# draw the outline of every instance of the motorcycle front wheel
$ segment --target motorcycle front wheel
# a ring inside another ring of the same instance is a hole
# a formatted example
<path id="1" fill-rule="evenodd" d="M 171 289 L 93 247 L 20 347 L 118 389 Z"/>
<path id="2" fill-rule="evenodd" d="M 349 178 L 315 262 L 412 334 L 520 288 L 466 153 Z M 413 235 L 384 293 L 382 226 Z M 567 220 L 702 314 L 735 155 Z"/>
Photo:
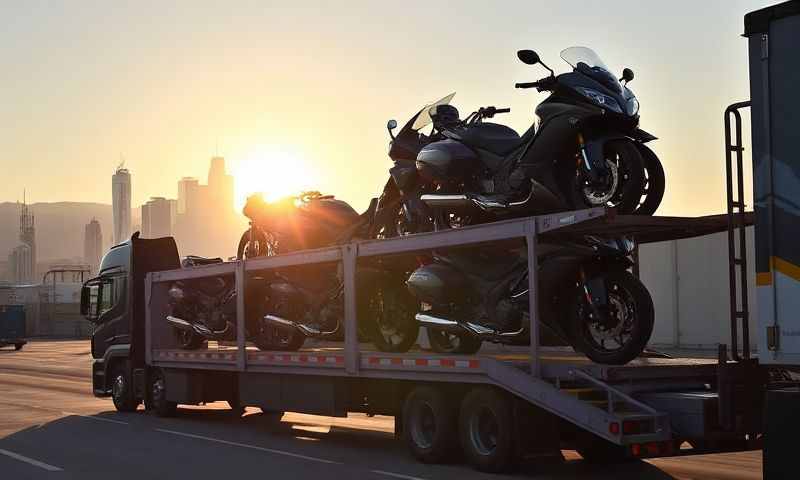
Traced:
<path id="1" fill-rule="evenodd" d="M 646 347 L 652 333 L 654 322 L 654 309 L 652 299 L 648 291 L 641 281 L 626 271 L 611 271 L 598 274 L 605 283 L 608 299 L 605 305 L 596 304 L 596 310 L 588 304 L 582 287 L 577 287 L 569 298 L 574 299 L 566 307 L 566 317 L 569 323 L 570 337 L 576 350 L 584 354 L 593 361 L 601 364 L 620 365 L 628 363 L 638 357 Z M 596 275 L 589 283 L 599 279 Z"/>
<path id="2" fill-rule="evenodd" d="M 641 203 L 636 209 L 634 213 L 638 215 L 653 215 L 661 204 L 665 190 L 665 175 L 662 163 L 658 157 L 650 148 L 643 144 L 637 142 L 636 146 L 639 150 L 642 156 L 645 169 L 645 178 Z"/>
<path id="3" fill-rule="evenodd" d="M 599 181 L 591 184 L 582 173 L 577 173 L 571 189 L 572 201 L 574 208 L 597 207 L 604 206 L 615 208 L 619 214 L 632 214 L 639 207 L 644 189 L 645 175 L 643 158 L 637 147 L 627 140 L 613 140 L 604 145 L 604 156 L 608 173 Z"/>

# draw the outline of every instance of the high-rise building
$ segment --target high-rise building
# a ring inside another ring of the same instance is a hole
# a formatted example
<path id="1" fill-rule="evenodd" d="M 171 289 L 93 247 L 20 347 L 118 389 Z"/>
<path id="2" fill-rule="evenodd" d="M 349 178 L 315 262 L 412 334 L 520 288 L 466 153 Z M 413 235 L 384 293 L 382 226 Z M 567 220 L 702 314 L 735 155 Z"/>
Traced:
<path id="1" fill-rule="evenodd" d="M 124 168 L 120 164 L 112 178 L 112 192 L 113 226 L 114 229 L 112 239 L 114 244 L 118 244 L 128 239 L 131 234 L 131 176 L 128 170 Z"/>
<path id="2" fill-rule="evenodd" d="M 167 199 L 163 197 L 152 197 L 150 200 L 141 206 L 141 215 L 142 219 L 141 234 L 142 238 L 158 238 L 172 235 L 172 227 L 174 223 L 172 215 L 177 205 L 177 201 Z"/>
<path id="3" fill-rule="evenodd" d="M 209 169 L 208 180 L 209 199 L 214 207 L 219 210 L 227 212 L 232 208 L 234 201 L 234 181 L 233 176 L 227 174 L 225 170 L 225 158 L 218 156 L 211 158 L 211 164 Z"/>
<path id="4" fill-rule="evenodd" d="M 92 273 L 98 273 L 100 262 L 102 257 L 103 249 L 102 233 L 100 224 L 97 219 L 93 218 L 85 227 L 84 246 L 84 262 L 88 264 Z"/>
<path id="5" fill-rule="evenodd" d="M 197 179 L 192 177 L 183 177 L 178 183 L 177 214 L 185 214 L 192 206 L 197 204 L 197 200 L 199 188 L 199 183 Z"/>
<path id="6" fill-rule="evenodd" d="M 25 198 L 21 206 L 19 221 L 19 238 L 20 244 L 11 251 L 8 257 L 8 262 L 9 276 L 12 281 L 18 283 L 32 283 L 36 274 L 36 246 L 34 217 L 27 204 Z"/>

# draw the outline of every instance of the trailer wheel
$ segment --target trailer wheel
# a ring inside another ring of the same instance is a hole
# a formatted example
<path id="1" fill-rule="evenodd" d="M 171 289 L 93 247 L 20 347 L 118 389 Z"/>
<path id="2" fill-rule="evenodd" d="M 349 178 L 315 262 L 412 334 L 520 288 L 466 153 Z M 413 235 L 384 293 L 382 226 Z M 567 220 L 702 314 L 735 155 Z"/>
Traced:
<path id="1" fill-rule="evenodd" d="M 410 451 L 417 460 L 426 463 L 440 463 L 447 459 L 454 451 L 456 446 L 457 418 L 457 407 L 449 402 L 442 391 L 426 386 L 414 388 L 406 399 L 403 409 L 403 435 Z"/>
<path id="2" fill-rule="evenodd" d="M 461 444 L 466 457 L 475 468 L 481 471 L 495 473 L 503 472 L 509 470 L 514 465 L 514 425 L 511 402 L 508 396 L 496 390 L 484 387 L 472 390 L 464 399 L 460 408 L 459 425 Z"/>
<path id="3" fill-rule="evenodd" d="M 148 409 L 154 411 L 158 417 L 173 417 L 177 412 L 177 403 L 167 400 L 166 393 L 166 381 L 162 369 L 156 369 L 151 373 L 150 383 Z"/>
<path id="4" fill-rule="evenodd" d="M 112 398 L 115 408 L 120 412 L 132 412 L 136 410 L 140 402 L 139 400 L 135 398 L 127 366 L 127 362 L 118 362 L 111 367 L 111 378 Z"/>
<path id="5" fill-rule="evenodd" d="M 14 344 L 14 350 L 17 351 L 21 350 L 23 348 L 24 344 L 25 343 L 18 343 Z"/>

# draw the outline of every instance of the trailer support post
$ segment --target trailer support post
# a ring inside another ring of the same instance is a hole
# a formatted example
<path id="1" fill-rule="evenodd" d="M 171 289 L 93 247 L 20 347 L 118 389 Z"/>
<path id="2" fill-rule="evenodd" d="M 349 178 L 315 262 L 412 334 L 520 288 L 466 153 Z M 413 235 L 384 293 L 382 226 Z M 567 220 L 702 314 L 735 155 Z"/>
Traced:
<path id="1" fill-rule="evenodd" d="M 235 286 L 237 294 L 236 297 L 236 312 L 237 330 L 236 334 L 237 346 L 237 363 L 236 361 L 237 370 L 242 371 L 246 370 L 246 332 L 245 319 L 246 315 L 245 308 L 245 260 L 237 260 L 235 267 Z"/>
<path id="2" fill-rule="evenodd" d="M 357 328 L 356 270 L 357 252 L 357 244 L 350 243 L 342 247 L 342 258 L 344 282 L 344 312 L 345 370 L 348 374 L 358 374 L 359 356 L 359 348 Z"/>
<path id="3" fill-rule="evenodd" d="M 525 238 L 527 246 L 528 270 L 529 307 L 530 351 L 530 363 L 531 375 L 538 378 L 540 375 L 539 344 L 540 332 L 538 304 L 538 263 L 536 254 L 537 246 L 537 226 L 535 218 L 531 218 L 526 224 L 525 230 L 526 234 Z"/>

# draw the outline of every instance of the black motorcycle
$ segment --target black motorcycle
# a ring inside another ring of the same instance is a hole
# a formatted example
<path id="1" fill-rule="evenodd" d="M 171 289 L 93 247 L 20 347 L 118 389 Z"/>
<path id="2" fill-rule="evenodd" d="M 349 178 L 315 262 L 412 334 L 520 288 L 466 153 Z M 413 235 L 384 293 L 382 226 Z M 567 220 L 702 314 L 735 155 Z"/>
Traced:
<path id="1" fill-rule="evenodd" d="M 252 196 L 247 201 L 243 212 L 251 221 L 251 227 L 242 236 L 238 251 L 239 258 L 278 254 L 339 244 L 358 236 L 370 236 L 375 217 L 375 201 L 362 216 L 345 202 L 317 192 L 306 192 L 296 197 L 288 197 L 273 203 L 264 202 L 260 196 Z M 297 350 L 307 337 L 334 340 L 343 339 L 344 309 L 344 292 L 342 272 L 338 264 L 284 267 L 267 275 L 265 315 L 259 325 L 259 338 L 271 337 L 274 349 Z M 380 351 L 406 351 L 416 341 L 418 329 L 414 316 L 418 305 L 403 284 L 412 266 L 389 260 L 375 260 L 360 265 L 357 273 L 359 333 L 361 338 L 371 340 Z"/>
<path id="2" fill-rule="evenodd" d="M 626 239 L 607 240 L 588 236 L 584 242 L 561 244 L 540 243 L 538 256 L 539 316 L 543 333 L 556 340 L 570 345 L 597 363 L 610 364 L 624 364 L 637 357 L 644 349 L 651 335 L 654 322 L 654 312 L 652 300 L 645 286 L 626 270 L 633 264 L 628 257 L 633 249 L 633 243 Z M 517 251 L 504 248 L 470 248 L 435 256 L 434 262 L 419 268 L 408 278 L 408 287 L 425 307 L 416 317 L 427 329 L 432 349 L 444 353 L 476 353 L 483 341 L 507 344 L 528 344 L 530 336 L 527 251 L 523 244 Z"/>
<path id="3" fill-rule="evenodd" d="M 234 341 L 237 335 L 236 318 L 236 294 L 235 282 L 232 277 L 219 276 L 199 279 L 177 281 L 172 284 L 168 292 L 170 314 L 165 318 L 173 328 L 179 347 L 183 349 L 197 349 L 209 340 L 224 341 Z M 253 305 L 248 305 L 246 309 L 249 313 L 246 320 L 247 336 L 256 333 L 258 316 L 256 310 L 264 297 L 263 293 L 259 294 L 258 289 L 264 287 L 263 278 L 253 276 L 248 283 L 248 298 L 252 299 Z M 182 262 L 183 268 L 222 263 L 222 259 L 188 256 Z M 251 338 L 260 348 L 266 346 L 262 339 Z"/>
<path id="4" fill-rule="evenodd" d="M 457 110 L 449 104 L 453 94 L 422 109 L 395 136 L 391 133 L 397 122 L 389 121 L 392 145 L 389 153 L 395 165 L 380 201 L 402 197 L 402 208 L 396 222 L 405 230 L 430 230 L 432 223 L 478 223 L 502 218 L 605 205 L 616 208 L 619 213 L 653 214 L 660 204 L 664 190 L 664 174 L 659 158 L 643 144 L 657 138 L 639 128 L 638 101 L 627 85 L 633 78 L 633 71 L 625 69 L 622 79 L 617 80 L 594 52 L 584 47 L 571 47 L 560 54 L 573 68 L 572 72 L 554 76 L 552 69 L 550 76 L 536 82 L 516 84 L 518 88 L 532 88 L 553 93 L 535 109 L 541 121 L 538 130 L 532 126 L 522 136 L 507 126 L 485 121 L 510 110 L 493 107 L 481 108 L 461 121 Z M 523 49 L 517 56 L 527 64 L 542 63 L 535 52 Z M 420 129 L 433 123 L 430 135 L 421 134 Z"/>

